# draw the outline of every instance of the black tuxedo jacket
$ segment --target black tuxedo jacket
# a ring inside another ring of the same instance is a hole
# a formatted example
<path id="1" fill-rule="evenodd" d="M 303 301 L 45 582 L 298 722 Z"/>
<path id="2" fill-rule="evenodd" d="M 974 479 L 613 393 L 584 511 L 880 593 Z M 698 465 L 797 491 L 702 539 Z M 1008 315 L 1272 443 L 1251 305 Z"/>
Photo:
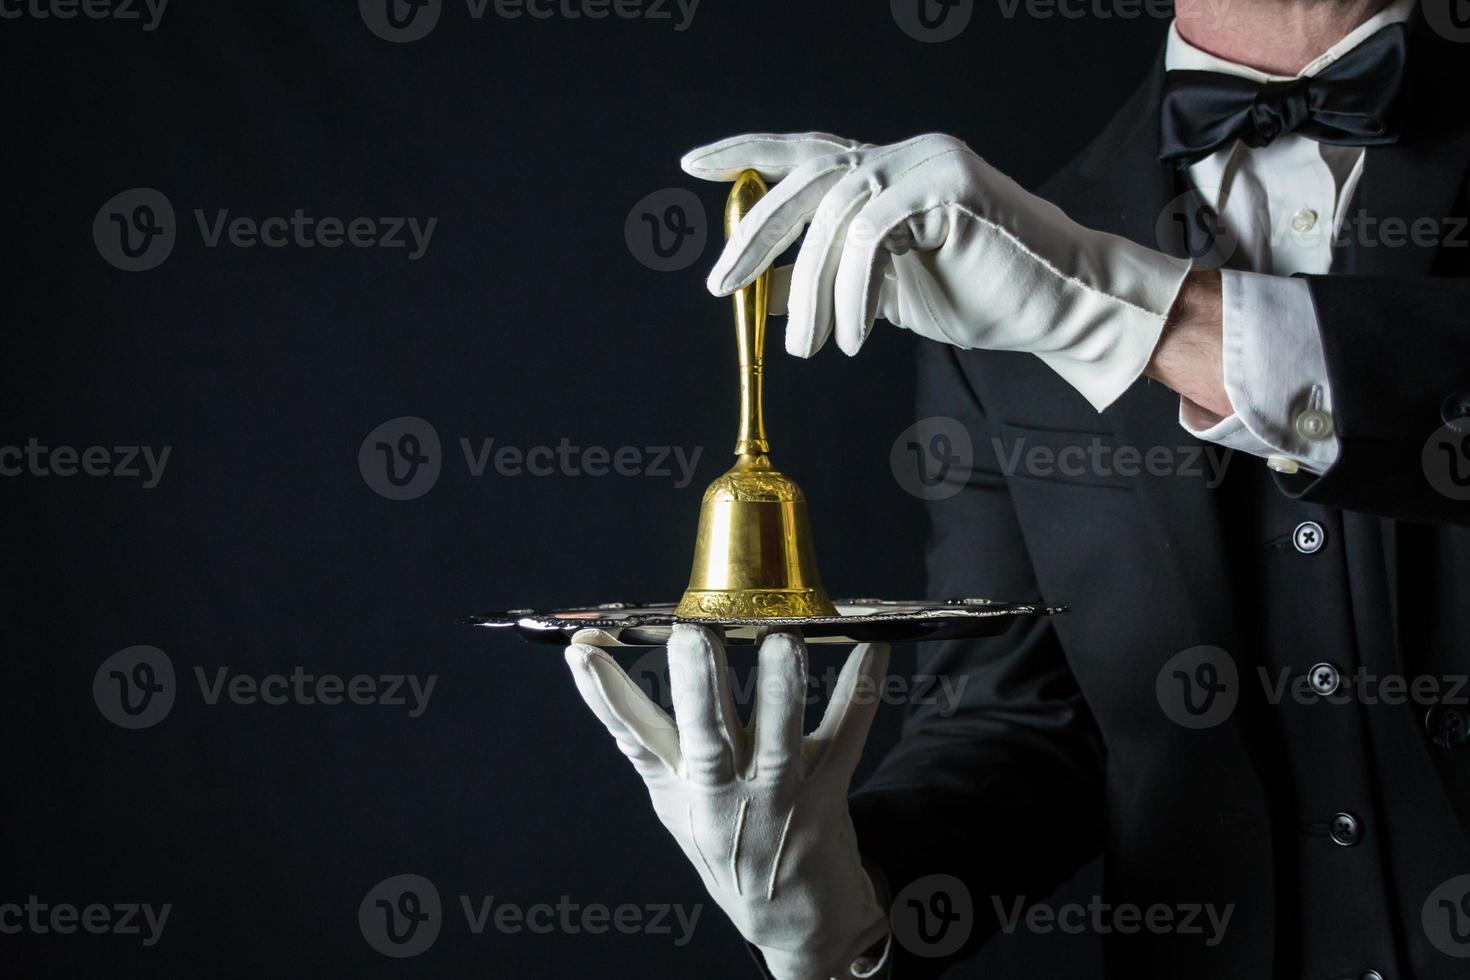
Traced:
<path id="1" fill-rule="evenodd" d="M 1277 477 L 1257 458 L 1235 453 L 1217 487 L 1196 440 L 1178 425 L 1178 396 L 1143 380 L 1100 415 L 1034 356 L 923 345 L 917 417 L 950 416 L 968 429 L 976 462 L 956 494 L 931 504 L 930 595 L 1033 598 L 1070 605 L 1070 612 L 988 639 L 921 648 L 921 673 L 966 676 L 961 700 L 912 709 L 902 740 L 852 802 L 861 848 L 897 892 L 926 875 L 951 874 L 965 882 L 977 918 L 961 957 L 997 930 L 996 902 L 1038 901 L 1101 851 L 1107 903 L 1235 906 L 1223 943 L 1209 947 L 1199 935 L 1111 932 L 1102 937 L 1110 976 L 1175 978 L 1352 977 L 1463 977 L 1470 962 L 1445 953 L 1422 917 L 1470 913 L 1470 895 L 1445 906 L 1430 897 L 1445 880 L 1470 873 L 1466 826 L 1470 757 L 1450 680 L 1422 703 L 1332 704 L 1271 696 L 1270 686 L 1287 673 L 1299 690 L 1319 663 L 1340 673 L 1452 676 L 1470 670 L 1470 504 L 1427 476 L 1425 446 L 1444 421 L 1470 409 L 1470 234 L 1464 227 L 1470 166 L 1470 49 L 1415 26 L 1403 141 L 1370 150 L 1351 211 L 1364 230 L 1432 218 L 1445 240 L 1397 242 L 1365 230 L 1335 255 L 1334 275 L 1309 278 L 1325 345 L 1341 458 L 1324 476 Z M 1170 206 L 1185 188 L 1180 173 L 1157 160 L 1161 64 L 1082 156 L 1040 191 L 1082 224 L 1181 254 Z M 1223 721 L 1194 728 L 1177 723 L 1163 707 L 1177 681 L 1182 696 L 1209 697 L 1211 682 L 1234 704 Z M 893 977 L 931 976 L 954 958 L 896 945 Z M 1071 446 L 1103 464 L 1028 466 L 1025 453 L 1039 446 L 1053 462 Z M 1294 545 L 1294 530 L 1313 521 L 1325 540 L 1310 554 Z M 1127 465 L 1127 449 L 1160 453 L 1161 466 Z M 1456 478 L 1470 482 L 1470 443 L 1460 447 Z M 1452 936 L 1470 937 L 1470 916 L 1443 923 Z"/>

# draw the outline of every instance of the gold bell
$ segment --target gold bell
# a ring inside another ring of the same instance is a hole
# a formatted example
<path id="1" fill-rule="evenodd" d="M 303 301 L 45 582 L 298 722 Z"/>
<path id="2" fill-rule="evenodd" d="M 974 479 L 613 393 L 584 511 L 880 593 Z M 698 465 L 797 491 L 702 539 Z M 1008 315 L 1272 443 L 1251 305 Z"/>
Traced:
<path id="1" fill-rule="evenodd" d="M 838 614 L 819 581 L 804 494 L 796 483 L 771 466 L 762 410 L 763 348 L 770 276 L 769 270 L 733 296 L 739 360 L 741 413 L 735 465 L 709 486 L 703 495 L 690 582 L 674 615 L 692 619 L 833 616 Z M 725 233 L 729 239 L 738 223 L 767 191 L 766 185 L 755 171 L 746 171 L 737 177 L 725 207 Z"/>

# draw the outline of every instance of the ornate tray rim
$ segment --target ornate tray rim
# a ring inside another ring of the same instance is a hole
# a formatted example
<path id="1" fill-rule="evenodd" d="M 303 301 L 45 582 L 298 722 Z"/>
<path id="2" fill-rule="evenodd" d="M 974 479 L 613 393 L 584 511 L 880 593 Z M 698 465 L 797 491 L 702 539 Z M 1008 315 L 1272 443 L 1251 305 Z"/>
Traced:
<path id="1" fill-rule="evenodd" d="M 801 617 L 684 618 L 672 614 L 675 603 L 653 604 L 618 602 L 550 610 L 523 608 L 467 617 L 462 624 L 490 629 L 513 628 L 530 631 L 571 632 L 586 629 L 630 629 L 669 626 L 681 623 L 745 627 L 857 625 L 890 622 L 919 622 L 935 619 L 981 620 L 1007 616 L 1052 615 L 1068 611 L 1064 604 L 1015 603 L 968 597 L 942 600 L 833 599 L 835 606 L 901 607 L 850 615 Z M 595 614 L 600 612 L 621 612 L 618 616 L 566 618 L 569 614 Z"/>

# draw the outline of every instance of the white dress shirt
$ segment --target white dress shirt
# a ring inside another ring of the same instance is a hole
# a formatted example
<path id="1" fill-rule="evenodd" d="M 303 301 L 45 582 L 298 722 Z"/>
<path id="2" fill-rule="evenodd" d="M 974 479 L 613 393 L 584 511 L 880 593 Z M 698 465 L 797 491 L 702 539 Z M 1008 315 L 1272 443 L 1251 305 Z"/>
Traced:
<path id="1" fill-rule="evenodd" d="M 1214 417 L 1205 429 L 1189 425 L 1181 412 L 1180 424 L 1199 438 L 1266 458 L 1274 470 L 1324 472 L 1336 460 L 1340 447 L 1332 423 L 1332 399 L 1318 323 L 1307 283 L 1293 274 L 1326 274 L 1365 164 L 1365 148 L 1322 144 L 1290 132 L 1257 149 L 1238 141 L 1189 166 L 1189 181 L 1235 239 L 1234 256 L 1251 271 L 1222 270 L 1223 383 L 1235 414 Z M 1261 82 L 1287 80 L 1204 52 L 1183 39 L 1175 22 L 1170 28 L 1165 57 L 1165 70 L 1199 70 L 1225 73 Z M 1314 76 L 1384 26 L 1408 20 L 1416 0 L 1396 0 L 1306 66 L 1297 77 Z"/>

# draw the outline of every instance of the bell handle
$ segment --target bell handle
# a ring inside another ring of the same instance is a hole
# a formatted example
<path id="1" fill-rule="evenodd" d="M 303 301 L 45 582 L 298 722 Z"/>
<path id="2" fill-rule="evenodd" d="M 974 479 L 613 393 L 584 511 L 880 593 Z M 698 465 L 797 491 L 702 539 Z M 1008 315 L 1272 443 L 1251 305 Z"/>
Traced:
<path id="1" fill-rule="evenodd" d="M 761 456 L 769 452 L 763 412 L 763 357 L 769 293 L 770 273 L 768 268 L 753 283 L 733 293 L 740 388 L 740 411 L 738 437 L 734 452 L 738 456 Z M 728 196 L 724 215 L 726 240 L 732 237 L 739 222 L 767 192 L 768 187 L 756 171 L 746 170 L 737 176 Z"/>

